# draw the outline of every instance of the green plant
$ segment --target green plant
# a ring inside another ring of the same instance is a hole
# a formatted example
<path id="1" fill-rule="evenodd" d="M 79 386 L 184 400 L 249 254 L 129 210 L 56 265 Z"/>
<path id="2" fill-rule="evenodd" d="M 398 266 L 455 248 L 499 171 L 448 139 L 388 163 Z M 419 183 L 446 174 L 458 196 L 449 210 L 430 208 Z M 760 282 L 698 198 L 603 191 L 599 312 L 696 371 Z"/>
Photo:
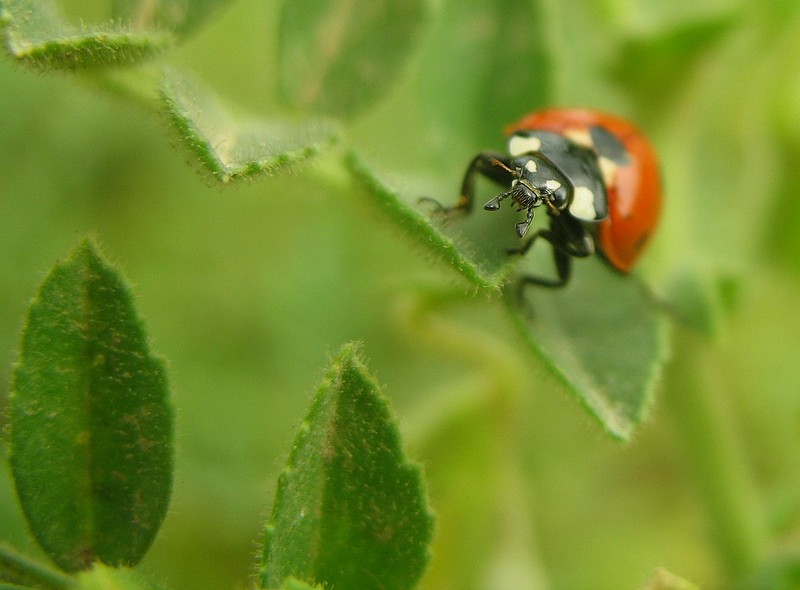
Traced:
<path id="1" fill-rule="evenodd" d="M 39 269 L 85 232 L 97 231 L 133 276 L 156 348 L 171 360 L 170 394 L 163 362 L 152 356 L 126 284 L 89 239 L 48 274 L 28 312 L 7 406 L 11 476 L 3 475 L 0 523 L 15 547 L 0 550 L 0 588 L 221 587 L 253 573 L 247 543 L 261 537 L 256 585 L 265 588 L 615 588 L 639 586 L 661 564 L 706 587 L 791 588 L 798 583 L 798 494 L 796 406 L 799 242 L 794 156 L 800 135 L 796 91 L 800 11 L 792 2 L 649 5 L 570 1 L 397 2 L 113 1 L 107 3 L 0 0 L 0 17 L 8 60 L 1 73 L 3 234 L 4 314 L 1 338 L 11 359 L 16 323 Z M 531 109 L 549 105 L 586 104 L 627 115 L 649 131 L 661 152 L 668 208 L 659 234 L 636 276 L 621 278 L 593 259 L 576 265 L 574 281 L 562 292 L 530 291 L 533 316 L 504 293 L 520 266 L 503 253 L 509 222 L 480 214 L 443 228 L 418 205 L 420 195 L 449 200 L 472 153 L 502 143 L 500 128 Z M 326 347 L 361 339 L 403 418 L 399 429 L 354 343 L 336 352 L 280 475 L 276 461 L 307 402 L 299 398 Z M 203 188 L 150 126 L 150 112 L 159 113 L 174 142 L 211 186 Z M 420 470 L 404 456 L 399 433 L 427 469 L 436 534 Z M 560 391 L 570 392 L 600 429 L 587 428 L 579 413 L 561 404 Z M 646 588 L 693 587 L 659 569 Z M 22 531 L 21 513 L 45 555 L 68 575 L 50 570 Z M 264 532 L 256 526 L 269 499 L 261 496 L 277 476 L 278 487 Z M 89 100 L 86 86 L 105 92 Z"/>

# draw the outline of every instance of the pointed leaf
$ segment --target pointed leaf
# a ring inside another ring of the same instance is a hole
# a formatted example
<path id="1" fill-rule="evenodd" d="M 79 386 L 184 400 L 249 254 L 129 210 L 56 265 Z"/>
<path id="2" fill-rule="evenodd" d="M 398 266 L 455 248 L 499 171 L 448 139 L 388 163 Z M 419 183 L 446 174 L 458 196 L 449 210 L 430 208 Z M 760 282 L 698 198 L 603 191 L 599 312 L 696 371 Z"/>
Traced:
<path id="1" fill-rule="evenodd" d="M 141 28 L 163 30 L 169 30 L 180 36 L 184 36 L 193 31 L 203 24 L 211 14 L 231 3 L 231 0 L 159 0 L 155 2 L 151 0 L 113 0 L 113 14 L 115 19 L 124 22 L 130 22 L 134 27 Z"/>
<path id="2" fill-rule="evenodd" d="M 164 112 L 180 138 L 194 154 L 205 171 L 210 172 L 215 179 L 225 184 L 239 179 L 291 170 L 297 165 L 329 148 L 337 139 L 335 127 L 325 122 L 310 122 L 299 124 L 276 120 L 262 121 L 236 117 L 228 112 L 219 100 L 187 78 L 174 73 L 167 73 L 162 84 L 161 95 Z"/>
<path id="3" fill-rule="evenodd" d="M 57 264 L 46 278 L 30 308 L 10 397 L 10 459 L 18 495 L 32 533 L 49 556 L 63 569 L 70 571 L 88 567 L 97 559 L 112 565 L 137 563 L 149 547 L 165 515 L 170 495 L 173 457 L 172 444 L 172 416 L 164 364 L 151 355 L 127 286 L 88 240 L 81 243 L 68 261 Z"/>
<path id="4" fill-rule="evenodd" d="M 427 562 L 433 524 L 419 467 L 409 462 L 401 446 L 400 436 L 385 399 L 364 365 L 356 345 L 347 345 L 336 357 L 312 404 L 310 411 L 295 441 L 287 466 L 280 476 L 272 515 L 266 530 L 262 567 L 262 587 L 278 588 L 288 576 L 294 576 L 309 583 L 321 583 L 330 588 L 387 589 L 409 589 L 420 576 Z"/>
<path id="5" fill-rule="evenodd" d="M 390 186 L 357 153 L 350 153 L 347 160 L 348 167 L 355 178 L 372 198 L 379 208 L 394 223 L 432 254 L 454 268 L 476 287 L 497 292 L 505 282 L 514 265 L 502 247 L 484 247 L 488 244 L 497 244 L 492 238 L 497 229 L 497 223 L 503 216 L 474 215 L 450 221 L 445 215 L 430 215 L 430 206 L 419 202 L 421 197 L 432 193 L 423 189 L 415 194 L 401 193 Z"/>
<path id="6" fill-rule="evenodd" d="M 51 0 L 3 0 L 0 4 L 2 9 L 6 50 L 13 58 L 29 66 L 45 69 L 80 69 L 130 64 L 153 57 L 175 42 L 171 34 L 157 30 L 138 30 L 113 22 L 103 26 L 84 26 L 77 28 L 64 21 Z"/>
<path id="7" fill-rule="evenodd" d="M 581 403 L 609 434 L 618 439 L 628 440 L 646 412 L 668 351 L 667 322 L 663 312 L 634 277 L 618 275 L 597 259 L 577 262 L 569 287 L 556 290 L 530 287 L 526 289 L 524 305 L 509 301 L 509 313 L 531 346 L 576 396 Z"/>
<path id="8" fill-rule="evenodd" d="M 283 3 L 279 50 L 281 87 L 287 104 L 323 114 L 350 116 L 368 106 L 383 94 L 398 75 L 403 64 L 413 49 L 413 42 L 422 23 L 425 3 L 421 0 L 296 0 Z"/>

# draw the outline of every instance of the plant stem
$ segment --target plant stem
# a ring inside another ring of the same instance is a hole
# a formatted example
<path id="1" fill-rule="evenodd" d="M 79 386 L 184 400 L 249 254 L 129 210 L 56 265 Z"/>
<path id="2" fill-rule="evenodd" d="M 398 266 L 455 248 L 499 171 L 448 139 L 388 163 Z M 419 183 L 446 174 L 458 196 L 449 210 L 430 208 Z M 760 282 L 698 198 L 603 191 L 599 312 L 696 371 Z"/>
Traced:
<path id="1" fill-rule="evenodd" d="M 707 513 L 716 550 L 728 576 L 735 579 L 750 572 L 762 556 L 766 538 L 765 520 L 755 492 L 755 486 L 737 437 L 733 417 L 723 398 L 724 387 L 719 370 L 719 365 L 710 343 L 699 336 L 680 329 L 676 331 L 675 358 L 670 371 L 670 388 L 665 394 L 674 416 L 678 431 L 685 444 L 688 462 Z"/>
<path id="2" fill-rule="evenodd" d="M 425 407 L 425 427 L 415 432 L 417 443 L 436 431 L 451 416 L 469 408 L 482 420 L 489 434 L 486 469 L 482 475 L 483 485 L 488 488 L 486 502 L 482 508 L 489 513 L 491 533 L 480 575 L 480 587 L 490 589 L 515 587 L 533 590 L 542 590 L 550 587 L 537 547 L 530 493 L 522 474 L 520 447 L 520 421 L 525 414 L 520 408 L 524 395 L 524 382 L 520 375 L 525 363 L 516 349 L 491 331 L 475 327 L 474 323 L 449 317 L 443 310 L 465 300 L 447 291 L 424 298 L 410 298 L 405 303 L 403 317 L 417 340 L 423 340 L 439 351 L 445 351 L 477 368 L 466 377 L 463 384 L 451 386 L 453 394 Z"/>
<path id="3" fill-rule="evenodd" d="M 30 586 L 50 590 L 71 590 L 77 587 L 77 583 L 73 578 L 54 570 L 23 555 L 5 544 L 0 544 L 0 582 L 7 582 L 24 586 Z"/>

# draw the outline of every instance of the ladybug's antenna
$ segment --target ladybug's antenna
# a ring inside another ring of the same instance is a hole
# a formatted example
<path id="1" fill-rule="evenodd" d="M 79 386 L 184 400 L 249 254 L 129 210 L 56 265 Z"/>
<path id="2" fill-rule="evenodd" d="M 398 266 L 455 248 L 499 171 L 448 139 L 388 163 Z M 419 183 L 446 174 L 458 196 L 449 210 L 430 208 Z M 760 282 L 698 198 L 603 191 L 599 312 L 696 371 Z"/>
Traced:
<path id="1" fill-rule="evenodd" d="M 496 158 L 492 158 L 491 162 L 493 166 L 494 165 L 498 166 L 515 176 L 519 176 L 519 173 L 514 171 L 501 161 Z"/>

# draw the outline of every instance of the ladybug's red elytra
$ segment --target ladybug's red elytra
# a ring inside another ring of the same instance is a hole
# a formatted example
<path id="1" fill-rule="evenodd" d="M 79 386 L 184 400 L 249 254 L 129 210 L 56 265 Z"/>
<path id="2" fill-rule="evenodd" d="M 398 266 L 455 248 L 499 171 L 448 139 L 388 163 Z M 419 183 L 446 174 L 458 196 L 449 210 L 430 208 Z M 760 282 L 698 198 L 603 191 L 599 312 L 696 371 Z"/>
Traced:
<path id="1" fill-rule="evenodd" d="M 512 252 L 523 254 L 540 238 L 549 242 L 553 249 L 557 278 L 523 276 L 523 283 L 559 288 L 569 281 L 572 257 L 586 257 L 598 251 L 613 268 L 625 274 L 632 269 L 657 225 L 661 207 L 661 183 L 655 152 L 641 132 L 630 123 L 616 116 L 592 110 L 571 108 L 542 110 L 528 115 L 505 129 L 509 137 L 508 153 L 482 152 L 474 157 L 465 173 L 459 201 L 451 210 L 471 210 L 474 199 L 476 173 L 508 188 L 483 205 L 488 212 L 498 210 L 504 200 L 510 198 L 527 217 L 516 225 L 516 233 L 522 239 L 529 230 L 536 208 L 544 205 L 549 216 L 549 227 L 541 229 Z"/>

